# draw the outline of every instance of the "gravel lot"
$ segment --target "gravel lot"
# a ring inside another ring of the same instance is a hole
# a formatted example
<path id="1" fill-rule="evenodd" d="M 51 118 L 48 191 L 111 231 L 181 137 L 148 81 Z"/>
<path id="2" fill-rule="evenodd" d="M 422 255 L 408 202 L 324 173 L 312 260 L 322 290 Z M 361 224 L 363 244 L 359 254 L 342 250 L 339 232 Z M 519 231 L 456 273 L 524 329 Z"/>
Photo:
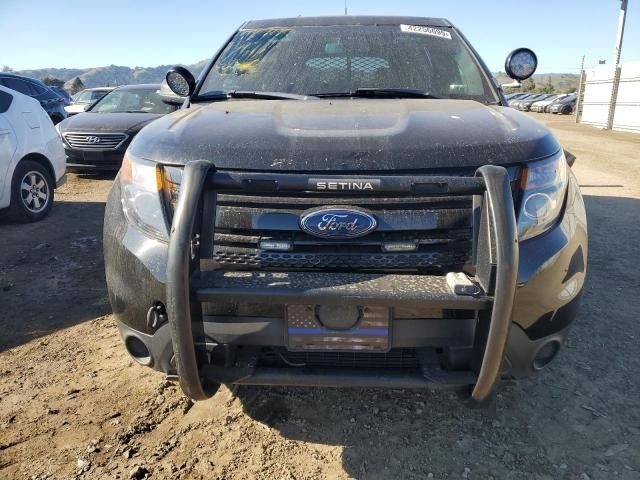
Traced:
<path id="1" fill-rule="evenodd" d="M 566 148 L 578 157 L 575 168 L 586 198 L 591 240 L 588 280 L 579 319 L 560 358 L 537 378 L 501 387 L 495 402 L 485 409 L 473 408 L 450 392 L 418 393 L 412 391 L 237 388 L 231 391 L 223 387 L 213 399 L 194 405 L 161 376 L 130 361 L 121 345 L 108 304 L 103 275 L 101 233 L 104 204 L 112 179 L 75 175 L 58 193 L 56 206 L 46 221 L 32 225 L 0 224 L 0 479 L 137 478 L 275 478 L 279 479 L 336 478 L 621 479 L 640 479 L 640 347 L 639 277 L 633 266 L 640 256 L 640 135 L 606 132 L 573 124 L 573 118 L 536 114 L 553 128 Z"/>

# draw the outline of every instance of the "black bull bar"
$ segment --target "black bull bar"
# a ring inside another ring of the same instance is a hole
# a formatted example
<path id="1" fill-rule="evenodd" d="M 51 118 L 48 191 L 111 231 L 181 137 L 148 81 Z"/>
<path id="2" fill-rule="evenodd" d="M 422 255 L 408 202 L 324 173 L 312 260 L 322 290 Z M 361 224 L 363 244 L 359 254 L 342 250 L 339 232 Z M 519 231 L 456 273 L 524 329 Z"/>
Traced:
<path id="1" fill-rule="evenodd" d="M 291 282 L 272 282 L 258 279 L 254 282 L 236 282 L 200 269 L 200 259 L 213 258 L 216 200 L 219 192 L 262 194 L 315 191 L 311 179 L 316 176 L 329 181 L 363 180 L 372 175 L 322 175 L 217 171 L 212 161 L 191 161 L 185 166 L 181 188 L 171 227 L 167 273 L 167 308 L 176 367 L 180 384 L 185 394 L 195 400 L 207 399 L 213 394 L 203 387 L 202 376 L 207 367 L 199 365 L 193 333 L 192 321 L 200 317 L 199 302 L 221 300 L 250 301 L 254 303 L 307 304 L 336 303 L 362 305 L 416 305 L 428 307 L 477 310 L 479 323 L 474 344 L 475 371 L 472 398 L 481 402 L 489 396 L 499 378 L 512 314 L 518 267 L 518 242 L 514 205 L 507 171 L 502 167 L 489 165 L 479 168 L 474 177 L 412 176 L 385 176 L 378 191 L 393 193 L 473 195 L 473 261 L 476 268 L 475 281 L 483 291 L 474 297 L 457 295 L 447 288 L 445 277 L 422 275 L 357 275 L 357 285 L 332 284 L 333 273 L 315 272 L 311 283 L 309 274 L 301 281 L 296 281 L 293 271 Z M 337 369 L 324 376 L 293 372 L 285 374 L 266 368 L 258 368 L 249 375 L 232 383 L 277 385 L 378 386 L 425 388 L 436 386 L 428 376 L 399 375 L 387 379 L 383 375 Z"/>

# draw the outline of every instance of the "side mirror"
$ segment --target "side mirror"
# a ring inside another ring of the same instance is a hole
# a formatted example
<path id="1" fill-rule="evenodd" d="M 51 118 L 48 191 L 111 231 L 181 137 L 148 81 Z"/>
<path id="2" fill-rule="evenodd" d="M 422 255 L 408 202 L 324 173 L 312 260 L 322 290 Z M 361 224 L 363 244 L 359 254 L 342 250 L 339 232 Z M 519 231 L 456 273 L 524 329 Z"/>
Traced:
<path id="1" fill-rule="evenodd" d="M 509 77 L 517 81 L 522 81 L 527 79 L 533 75 L 537 68 L 538 59 L 533 51 L 527 48 L 520 48 L 511 52 L 507 57 L 505 64 L 505 71 Z"/>
<path id="2" fill-rule="evenodd" d="M 195 89 L 195 84 L 196 84 L 194 76 L 184 67 L 177 66 L 170 69 L 167 73 L 165 77 L 166 82 L 171 91 L 176 95 L 183 98 L 191 96 Z"/>
<path id="3" fill-rule="evenodd" d="M 162 101 L 163 102 L 170 105 L 182 105 L 187 97 L 180 96 L 175 94 L 168 85 L 166 80 L 163 80 L 160 87 L 159 94 Z"/>

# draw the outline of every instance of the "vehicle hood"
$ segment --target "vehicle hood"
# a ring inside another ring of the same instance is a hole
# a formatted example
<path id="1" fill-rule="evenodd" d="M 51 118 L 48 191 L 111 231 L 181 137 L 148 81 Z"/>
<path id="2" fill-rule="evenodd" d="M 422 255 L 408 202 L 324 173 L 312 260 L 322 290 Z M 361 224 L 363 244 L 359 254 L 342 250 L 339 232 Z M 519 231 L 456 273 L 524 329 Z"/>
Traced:
<path id="1" fill-rule="evenodd" d="M 97 113 L 85 112 L 69 117 L 59 124 L 61 133 L 70 132 L 89 132 L 93 133 L 110 132 L 118 132 L 135 133 L 151 122 L 163 116 L 162 114 L 135 113 Z"/>
<path id="2" fill-rule="evenodd" d="M 150 125 L 135 138 L 130 148 L 134 155 L 163 163 L 182 164 L 198 159 L 210 159 L 218 168 L 252 170 L 307 171 L 404 171 L 440 168 L 475 167 L 486 164 L 509 165 L 552 155 L 561 147 L 545 126 L 526 115 L 506 107 L 484 105 L 474 101 L 460 100 L 392 99 L 323 99 L 319 100 L 234 100 L 195 105 L 168 115 Z"/>

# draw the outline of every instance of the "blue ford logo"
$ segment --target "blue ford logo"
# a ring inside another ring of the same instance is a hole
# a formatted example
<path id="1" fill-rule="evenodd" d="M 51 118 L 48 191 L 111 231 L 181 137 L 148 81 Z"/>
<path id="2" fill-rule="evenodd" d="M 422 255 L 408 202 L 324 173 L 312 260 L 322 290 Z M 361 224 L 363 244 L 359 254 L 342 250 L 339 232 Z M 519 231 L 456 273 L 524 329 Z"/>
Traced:
<path id="1" fill-rule="evenodd" d="M 337 239 L 355 238 L 363 236 L 369 233 L 375 229 L 377 225 L 376 219 L 372 216 L 364 212 L 358 210 L 334 208 L 313 211 L 301 217 L 300 224 L 302 230 L 311 235 L 322 238 Z"/>

